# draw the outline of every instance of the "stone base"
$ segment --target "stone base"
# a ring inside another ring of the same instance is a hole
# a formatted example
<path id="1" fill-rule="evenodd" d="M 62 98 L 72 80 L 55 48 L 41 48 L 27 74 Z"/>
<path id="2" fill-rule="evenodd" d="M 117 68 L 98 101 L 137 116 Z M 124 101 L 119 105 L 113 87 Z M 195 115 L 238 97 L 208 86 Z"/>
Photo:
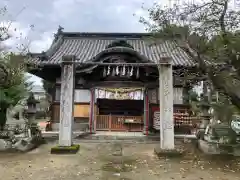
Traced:
<path id="1" fill-rule="evenodd" d="M 58 146 L 51 148 L 51 154 L 75 154 L 79 151 L 80 145 L 76 144 L 77 145 L 67 146 Z"/>
<path id="2" fill-rule="evenodd" d="M 5 139 L 0 139 L 0 151 L 6 151 L 10 149 L 12 149 L 12 143 L 9 141 Z"/>
<path id="3" fill-rule="evenodd" d="M 158 148 L 154 148 L 154 152 L 158 157 L 162 157 L 175 158 L 182 157 L 184 155 L 184 151 L 179 149 L 173 149 L 169 150 Z"/>
<path id="4" fill-rule="evenodd" d="M 7 151 L 16 152 L 28 152 L 36 148 L 42 144 L 46 143 L 45 142 L 42 138 L 30 137 L 26 137 L 24 138 L 20 138 L 15 142 L 10 141 L 10 140 L 5 139 L 0 139 L 0 151 L 7 152 Z"/>

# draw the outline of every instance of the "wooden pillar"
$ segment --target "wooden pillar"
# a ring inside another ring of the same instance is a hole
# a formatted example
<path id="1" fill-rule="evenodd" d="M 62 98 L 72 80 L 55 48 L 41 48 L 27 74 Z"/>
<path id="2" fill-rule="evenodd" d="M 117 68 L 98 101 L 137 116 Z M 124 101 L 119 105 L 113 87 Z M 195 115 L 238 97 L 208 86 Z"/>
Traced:
<path id="1" fill-rule="evenodd" d="M 149 102 L 148 91 L 149 90 L 145 89 L 144 94 L 144 116 L 143 121 L 144 119 L 143 124 L 143 134 L 148 135 L 149 133 Z"/>
<path id="2" fill-rule="evenodd" d="M 173 107 L 173 79 L 172 66 L 172 62 L 170 58 L 165 58 L 160 61 L 159 70 L 159 97 L 160 103 L 159 101 L 160 107 L 160 148 L 163 149 L 174 149 L 174 128 Z"/>
<path id="3" fill-rule="evenodd" d="M 75 57 L 73 56 L 64 56 L 62 60 L 61 84 L 60 105 L 60 114 L 59 141 L 59 145 L 62 146 L 71 146 L 72 144 L 72 133 L 74 106 L 74 99 L 75 79 L 75 66 L 74 61 L 75 63 Z"/>
<path id="4" fill-rule="evenodd" d="M 90 108 L 89 123 L 90 133 L 95 133 L 96 131 L 95 126 L 96 128 L 95 123 L 96 125 L 95 118 L 96 120 L 95 115 L 95 105 L 94 107 L 95 103 L 95 88 L 92 88 L 90 91 L 90 97 L 91 95 L 90 102 Z"/>
<path id="5" fill-rule="evenodd" d="M 96 114 L 95 110 L 96 112 L 95 105 L 95 98 L 96 100 L 95 96 L 96 98 L 95 92 L 95 88 L 93 88 L 92 91 L 92 105 L 93 103 L 92 107 L 92 111 L 93 113 L 92 118 L 93 124 L 93 128 L 92 132 L 95 133 L 96 133 Z"/>

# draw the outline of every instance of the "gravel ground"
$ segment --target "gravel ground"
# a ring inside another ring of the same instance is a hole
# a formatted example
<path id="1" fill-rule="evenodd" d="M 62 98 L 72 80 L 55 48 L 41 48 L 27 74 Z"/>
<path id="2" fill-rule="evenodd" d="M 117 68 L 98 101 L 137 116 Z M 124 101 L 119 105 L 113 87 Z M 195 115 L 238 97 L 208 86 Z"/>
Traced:
<path id="1" fill-rule="evenodd" d="M 216 159 L 208 159 L 201 157 L 201 158 L 192 152 L 180 159 L 168 159 L 164 158 L 160 159 L 153 155 L 153 150 L 156 144 L 123 144 L 123 156 L 113 156 L 112 153 L 115 146 L 113 143 L 80 143 L 81 146 L 78 154 L 72 155 L 53 155 L 49 153 L 50 148 L 55 144 L 46 144 L 31 152 L 24 154 L 0 154 L 0 179 L 9 180 L 74 180 L 78 179 L 87 180 L 144 180 L 157 180 L 161 179 L 168 180 L 172 179 L 197 180 L 207 180 L 211 179 L 216 180 L 231 180 L 240 179 L 240 161 L 236 160 L 218 158 Z"/>

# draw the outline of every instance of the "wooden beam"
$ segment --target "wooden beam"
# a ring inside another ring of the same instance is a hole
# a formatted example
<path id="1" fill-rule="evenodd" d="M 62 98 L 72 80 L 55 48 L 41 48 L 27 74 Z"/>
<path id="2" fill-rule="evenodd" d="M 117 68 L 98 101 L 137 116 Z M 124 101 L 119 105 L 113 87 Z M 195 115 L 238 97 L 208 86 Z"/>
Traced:
<path id="1" fill-rule="evenodd" d="M 109 66 L 133 66 L 138 67 L 151 66 L 155 66 L 157 67 L 159 65 L 168 65 L 170 64 L 165 62 L 155 63 L 113 63 L 97 62 L 76 62 L 77 65 L 94 65 Z"/>
<path id="2" fill-rule="evenodd" d="M 154 88 L 158 88 L 158 82 L 142 82 L 126 81 L 91 81 L 89 82 L 88 82 L 84 85 L 80 87 L 85 89 L 85 88 L 89 88 L 97 86 L 102 87 L 117 87 L 115 88 L 122 87 L 135 87 Z M 173 87 L 183 87 L 183 85 L 175 84 L 174 83 Z M 81 86 L 75 85 L 78 87 L 79 87 Z"/>
<path id="3" fill-rule="evenodd" d="M 91 81 L 92 82 L 88 82 L 83 86 L 87 88 L 94 87 L 117 87 L 115 88 L 122 87 L 145 87 L 146 85 L 146 83 L 141 82 L 125 81 L 99 81 L 95 82 Z"/>

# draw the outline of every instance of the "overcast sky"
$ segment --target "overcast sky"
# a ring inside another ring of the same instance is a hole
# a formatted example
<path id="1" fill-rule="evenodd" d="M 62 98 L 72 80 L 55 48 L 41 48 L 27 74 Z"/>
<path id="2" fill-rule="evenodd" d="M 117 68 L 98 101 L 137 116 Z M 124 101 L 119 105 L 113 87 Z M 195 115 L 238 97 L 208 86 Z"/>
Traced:
<path id="1" fill-rule="evenodd" d="M 141 7 L 143 2 L 149 8 L 154 2 L 154 0 L 43 0 L 39 1 L 35 0 L 0 0 L 0 7 L 7 6 L 7 12 L 5 15 L 0 17 L 1 24 L 6 24 L 10 21 L 12 21 L 11 30 L 15 29 L 17 30 L 12 32 L 16 36 L 7 42 L 8 47 L 12 47 L 15 48 L 17 44 L 24 41 L 24 43 L 31 42 L 30 49 L 33 52 L 40 52 L 49 48 L 53 38 L 53 33 L 56 32 L 59 25 L 64 26 L 64 31 L 85 32 L 144 32 L 144 26 L 138 22 L 138 17 L 142 15 L 144 12 Z M 30 78 L 37 84 L 41 82 L 39 78 L 34 77 Z M 30 28 L 31 25 L 35 25 L 33 29 Z M 133 16 L 134 12 L 138 16 Z"/>
<path id="2" fill-rule="evenodd" d="M 6 43 L 10 48 L 14 48 L 21 42 L 27 43 L 31 41 L 30 48 L 31 52 L 40 52 L 48 49 L 53 39 L 53 33 L 56 32 L 59 25 L 64 26 L 64 31 L 85 32 L 144 32 L 144 28 L 142 24 L 138 22 L 139 17 L 145 15 L 147 12 L 142 10 L 142 5 L 144 2 L 144 7 L 150 7 L 156 1 L 152 0 L 39 0 L 41 1 L 33 0 L 0 0 L 0 7 L 6 6 L 8 11 L 4 16 L 0 15 L 0 28 L 3 23 L 6 26 L 11 20 L 12 22 L 10 28 L 15 36 Z M 169 5 L 181 0 L 157 0 L 163 5 Z M 41 82 L 38 77 L 31 78 L 37 85 Z M 35 25 L 33 29 L 30 28 L 31 25 Z M 136 17 L 132 15 L 136 13 Z M 16 31 L 12 30 L 16 29 Z M 195 0 L 188 0 L 193 1 Z M 233 0 L 238 1 L 240 0 Z"/>

